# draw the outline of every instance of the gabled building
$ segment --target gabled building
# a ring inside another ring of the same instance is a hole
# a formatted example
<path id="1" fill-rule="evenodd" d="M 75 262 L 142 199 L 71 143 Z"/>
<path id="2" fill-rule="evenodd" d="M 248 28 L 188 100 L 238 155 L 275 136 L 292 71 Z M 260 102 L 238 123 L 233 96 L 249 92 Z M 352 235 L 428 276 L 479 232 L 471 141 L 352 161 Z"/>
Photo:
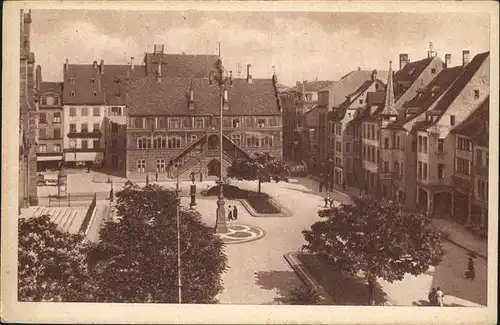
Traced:
<path id="1" fill-rule="evenodd" d="M 431 214 L 451 210 L 453 201 L 451 187 L 454 162 L 454 140 L 450 133 L 453 129 L 465 120 L 489 95 L 489 71 L 490 65 L 489 52 L 484 52 L 476 55 L 470 62 L 466 64 L 461 73 L 432 110 L 428 111 L 424 120 L 415 124 L 417 135 L 417 196 L 416 201 L 418 206 Z M 463 61 L 467 63 L 469 52 L 463 52 Z"/>
<path id="2" fill-rule="evenodd" d="M 42 171 L 49 169 L 55 170 L 59 168 L 63 160 L 63 108 L 62 104 L 63 82 L 46 82 L 42 81 L 42 73 L 41 66 L 38 65 L 36 71 L 36 82 L 35 82 L 37 101 L 37 135 L 36 139 L 37 145 L 37 170 Z"/>
<path id="3" fill-rule="evenodd" d="M 257 152 L 271 152 L 274 156 L 282 157 L 282 131 L 281 111 L 276 84 L 277 80 L 275 76 L 271 79 L 252 79 L 249 66 L 246 79 L 234 78 L 222 94 L 218 85 L 209 78 L 183 77 L 164 77 L 162 65 L 157 65 L 156 75 L 132 81 L 128 84 L 127 105 L 128 109 L 127 124 L 127 143 L 126 174 L 128 178 L 153 176 L 156 172 L 160 178 L 170 177 L 180 173 L 182 178 L 193 172 L 205 176 L 219 176 L 221 162 L 225 168 L 235 159 L 242 157 L 248 157 Z M 219 133 L 221 96 L 224 107 L 222 124 L 224 128 L 223 148 L 224 152 L 224 162 L 219 161 Z"/>
<path id="4" fill-rule="evenodd" d="M 21 9 L 20 16 L 20 73 L 19 126 L 19 172 L 18 205 L 19 209 L 38 204 L 37 187 L 37 178 L 36 133 L 36 110 L 34 84 L 34 72 L 35 56 L 30 47 L 30 31 L 32 20 L 31 11 L 25 12 Z"/>
<path id="5" fill-rule="evenodd" d="M 488 225 L 488 191 L 489 157 L 489 96 L 480 105 L 470 116 L 451 131 L 454 145 L 454 165 L 452 177 L 452 206 L 453 204 L 452 216 L 455 220 L 462 223 L 479 225 L 487 229 Z"/>

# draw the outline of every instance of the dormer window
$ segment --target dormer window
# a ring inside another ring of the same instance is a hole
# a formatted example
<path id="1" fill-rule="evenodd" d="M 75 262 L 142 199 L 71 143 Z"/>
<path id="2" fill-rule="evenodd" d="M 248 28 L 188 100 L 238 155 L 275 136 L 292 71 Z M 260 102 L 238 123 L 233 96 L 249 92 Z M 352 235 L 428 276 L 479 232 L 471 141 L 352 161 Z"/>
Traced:
<path id="1" fill-rule="evenodd" d="M 95 83 L 95 78 L 91 78 L 91 83 Z"/>
<path id="2" fill-rule="evenodd" d="M 359 104 L 363 104 L 363 100 L 361 98 L 359 101 Z"/>
<path id="3" fill-rule="evenodd" d="M 436 69 L 434 68 L 431 69 L 431 74 L 435 74 L 436 73 Z"/>
<path id="4" fill-rule="evenodd" d="M 75 91 L 71 91 L 70 94 L 70 96 L 75 96 Z"/>
<path id="5" fill-rule="evenodd" d="M 71 84 L 74 84 L 75 83 L 75 79 L 72 77 L 71 76 L 69 80 Z"/>
<path id="6" fill-rule="evenodd" d="M 474 92 L 474 99 L 479 99 L 480 92 L 478 91 L 480 90 L 475 89 Z"/>
<path id="7" fill-rule="evenodd" d="M 118 93 L 115 93 L 116 98 L 117 97 L 121 97 L 121 93 L 120 92 L 116 92 Z"/>
<path id="8" fill-rule="evenodd" d="M 97 96 L 97 92 L 95 91 L 93 91 L 93 95 L 96 96 Z"/>

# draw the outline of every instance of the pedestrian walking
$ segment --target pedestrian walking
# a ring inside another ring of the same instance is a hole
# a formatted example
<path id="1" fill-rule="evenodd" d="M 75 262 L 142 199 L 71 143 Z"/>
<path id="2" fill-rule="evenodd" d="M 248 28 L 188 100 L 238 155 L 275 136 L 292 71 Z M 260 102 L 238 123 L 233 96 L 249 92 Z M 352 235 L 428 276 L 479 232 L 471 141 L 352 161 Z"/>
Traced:
<path id="1" fill-rule="evenodd" d="M 473 256 L 470 254 L 469 253 L 468 268 L 465 274 L 466 278 L 466 279 L 473 280 L 475 279 L 475 269 L 474 265 Z"/>
<path id="2" fill-rule="evenodd" d="M 319 192 L 322 192 L 323 188 L 323 182 L 320 182 L 319 185 Z"/>
<path id="3" fill-rule="evenodd" d="M 329 200 L 329 204 L 330 208 L 333 208 L 334 204 L 334 202 L 333 198 L 330 198 Z"/>
<path id="4" fill-rule="evenodd" d="M 436 296 L 437 290 L 436 288 L 432 288 L 428 295 L 429 304 L 432 306 L 436 306 L 437 305 Z"/>
<path id="5" fill-rule="evenodd" d="M 440 287 L 437 287 L 436 293 L 435 295 L 436 305 L 442 307 L 444 306 L 444 294 Z"/>
<path id="6" fill-rule="evenodd" d="M 228 220 L 231 221 L 233 220 L 233 214 L 231 206 L 228 206 Z"/>
<path id="7" fill-rule="evenodd" d="M 324 208 L 328 208 L 328 204 L 330 203 L 331 198 L 329 193 L 327 193 L 327 195 L 325 197 L 325 203 Z"/>
<path id="8" fill-rule="evenodd" d="M 203 181 L 203 175 L 201 171 L 199 174 L 200 183 L 201 182 Z"/>
<path id="9" fill-rule="evenodd" d="M 233 206 L 233 211 L 232 216 L 234 221 L 236 221 L 238 217 L 238 210 L 236 205 Z"/>
<path id="10" fill-rule="evenodd" d="M 342 183 L 343 191 L 347 190 L 346 189 L 346 183 L 344 179 Z"/>
<path id="11" fill-rule="evenodd" d="M 158 172 L 155 172 L 155 180 L 158 181 Z"/>

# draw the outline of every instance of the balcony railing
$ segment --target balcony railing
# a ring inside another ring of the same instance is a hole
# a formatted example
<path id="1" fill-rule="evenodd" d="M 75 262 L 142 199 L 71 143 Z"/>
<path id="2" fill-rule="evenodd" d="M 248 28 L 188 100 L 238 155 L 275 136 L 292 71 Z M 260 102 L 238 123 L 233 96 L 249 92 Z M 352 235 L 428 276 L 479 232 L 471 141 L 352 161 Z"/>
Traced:
<path id="1" fill-rule="evenodd" d="M 90 132 L 86 131 L 88 132 L 70 132 L 67 134 L 68 138 L 100 138 L 102 135 L 103 134 L 99 131 L 94 131 Z"/>
<path id="2" fill-rule="evenodd" d="M 71 148 L 67 149 L 62 150 L 66 153 L 70 153 L 89 152 L 105 152 L 105 148 Z"/>

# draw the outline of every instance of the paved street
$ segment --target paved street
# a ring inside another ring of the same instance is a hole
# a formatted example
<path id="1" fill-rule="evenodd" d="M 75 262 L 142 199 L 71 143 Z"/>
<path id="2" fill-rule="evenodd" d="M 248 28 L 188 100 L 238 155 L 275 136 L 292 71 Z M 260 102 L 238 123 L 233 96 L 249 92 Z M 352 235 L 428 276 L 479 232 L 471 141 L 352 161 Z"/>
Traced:
<path id="1" fill-rule="evenodd" d="M 265 183 L 261 186 L 263 191 L 273 196 L 294 214 L 290 217 L 276 217 L 258 218 L 250 216 L 239 202 L 227 201 L 225 206 L 237 204 L 240 212 L 238 222 L 259 227 L 266 232 L 266 236 L 259 240 L 247 243 L 228 245 L 226 249 L 230 268 L 223 276 L 225 289 L 218 297 L 221 303 L 250 304 L 275 304 L 279 294 L 302 284 L 283 257 L 285 253 L 299 250 L 304 241 L 301 231 L 310 227 L 313 222 L 318 220 L 317 211 L 324 205 L 316 181 L 309 179 L 300 179 L 285 183 Z M 446 294 L 481 304 L 486 304 L 486 260 L 478 258 L 476 262 L 476 278 L 474 282 L 465 280 L 463 275 L 467 266 L 466 251 L 448 242 L 444 244 L 447 251 L 444 262 L 434 270 L 418 277 L 408 276 L 402 281 L 391 284 L 381 280 L 382 289 L 398 305 L 422 304 L 427 298 L 427 293 L 432 286 L 441 286 Z M 95 191 L 108 192 L 111 184 L 92 182 L 92 174 L 68 174 L 68 188 L 71 193 L 87 193 Z M 197 195 L 198 208 L 207 224 L 214 226 L 216 203 L 214 198 L 204 198 Z M 246 189 L 257 190 L 257 182 L 246 182 L 232 181 L 233 184 Z M 349 202 L 349 196 L 335 190 L 332 194 L 333 199 L 339 202 Z M 213 185 L 213 180 L 202 183 L 197 182 L 199 188 L 204 188 L 207 184 Z M 160 184 L 169 187 L 175 187 L 174 182 L 160 182 Z M 182 188 L 187 189 L 190 183 L 186 181 L 181 183 Z M 122 187 L 123 183 L 114 184 L 115 192 Z M 183 204 L 188 205 L 188 197 L 183 197 Z"/>

